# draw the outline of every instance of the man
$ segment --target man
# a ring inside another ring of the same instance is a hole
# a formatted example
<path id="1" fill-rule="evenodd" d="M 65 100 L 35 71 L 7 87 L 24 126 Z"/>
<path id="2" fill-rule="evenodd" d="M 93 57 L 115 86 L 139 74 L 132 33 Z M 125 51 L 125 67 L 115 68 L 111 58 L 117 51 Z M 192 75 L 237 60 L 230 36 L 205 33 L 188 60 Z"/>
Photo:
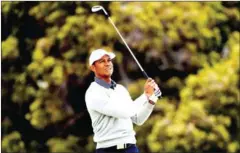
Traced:
<path id="1" fill-rule="evenodd" d="M 133 123 L 138 125 L 142 125 L 147 119 L 150 115 L 153 109 L 159 95 L 155 95 L 155 93 L 159 93 L 159 89 L 153 79 L 149 79 L 147 80 L 144 87 L 144 93 L 140 96 L 134 101 L 131 98 L 129 93 L 123 85 L 117 84 L 111 78 L 113 71 L 113 65 L 112 60 L 115 56 L 115 53 L 108 52 L 102 49 L 99 49 L 92 52 L 89 58 L 89 64 L 91 69 L 95 75 L 95 81 L 91 83 L 91 84 L 87 90 L 85 96 L 86 105 L 91 118 L 94 132 L 94 140 L 97 144 L 96 149 L 97 147 L 96 153 L 139 153 L 136 143 L 135 133 L 133 129 Z"/>

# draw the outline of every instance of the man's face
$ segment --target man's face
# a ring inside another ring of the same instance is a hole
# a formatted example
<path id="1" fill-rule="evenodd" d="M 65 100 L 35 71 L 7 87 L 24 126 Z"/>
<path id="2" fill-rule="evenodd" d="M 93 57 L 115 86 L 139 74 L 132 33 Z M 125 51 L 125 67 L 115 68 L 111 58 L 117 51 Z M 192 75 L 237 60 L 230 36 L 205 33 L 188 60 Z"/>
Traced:
<path id="1" fill-rule="evenodd" d="M 105 77 L 111 77 L 111 76 L 113 72 L 113 66 L 111 58 L 107 55 L 104 55 L 102 58 L 94 62 L 95 63 L 91 66 L 91 70 L 95 73 L 96 76 Z"/>

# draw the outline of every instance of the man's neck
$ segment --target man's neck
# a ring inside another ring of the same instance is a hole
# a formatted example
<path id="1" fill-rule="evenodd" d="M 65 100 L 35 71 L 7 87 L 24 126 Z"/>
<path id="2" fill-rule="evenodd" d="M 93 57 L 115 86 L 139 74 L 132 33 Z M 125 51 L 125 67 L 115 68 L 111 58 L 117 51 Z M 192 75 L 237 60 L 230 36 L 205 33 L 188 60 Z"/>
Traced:
<path id="1" fill-rule="evenodd" d="M 111 82 L 111 78 L 109 77 L 102 77 L 96 76 L 97 78 L 102 80 L 110 84 Z"/>

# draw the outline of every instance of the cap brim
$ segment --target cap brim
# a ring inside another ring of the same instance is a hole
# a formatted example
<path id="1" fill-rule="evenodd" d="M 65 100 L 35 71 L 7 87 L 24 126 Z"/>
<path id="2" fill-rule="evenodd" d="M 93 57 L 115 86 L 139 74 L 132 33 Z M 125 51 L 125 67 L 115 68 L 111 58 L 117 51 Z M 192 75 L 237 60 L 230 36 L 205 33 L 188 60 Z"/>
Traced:
<path id="1" fill-rule="evenodd" d="M 105 55 L 108 55 L 111 59 L 115 58 L 116 55 L 114 53 L 110 52 Z"/>

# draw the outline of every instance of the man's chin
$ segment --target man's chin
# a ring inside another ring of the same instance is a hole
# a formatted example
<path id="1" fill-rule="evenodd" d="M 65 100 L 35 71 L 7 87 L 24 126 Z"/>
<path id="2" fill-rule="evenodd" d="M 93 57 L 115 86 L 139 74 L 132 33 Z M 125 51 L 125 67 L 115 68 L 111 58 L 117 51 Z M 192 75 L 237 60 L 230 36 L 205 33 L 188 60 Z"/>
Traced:
<path id="1" fill-rule="evenodd" d="M 106 77 L 111 77 L 112 75 L 112 73 L 108 73 L 103 75 Z"/>

